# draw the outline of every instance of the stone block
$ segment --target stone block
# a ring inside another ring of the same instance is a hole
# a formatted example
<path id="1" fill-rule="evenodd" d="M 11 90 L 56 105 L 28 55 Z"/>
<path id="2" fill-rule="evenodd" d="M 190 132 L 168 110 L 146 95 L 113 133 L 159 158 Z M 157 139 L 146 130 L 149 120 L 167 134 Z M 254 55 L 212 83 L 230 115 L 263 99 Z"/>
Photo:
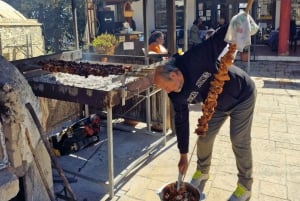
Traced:
<path id="1" fill-rule="evenodd" d="M 8 169 L 5 169 L 0 171 L 0 189 L 1 201 L 8 201 L 15 197 L 19 191 L 19 182 L 18 178 L 12 171 Z"/>

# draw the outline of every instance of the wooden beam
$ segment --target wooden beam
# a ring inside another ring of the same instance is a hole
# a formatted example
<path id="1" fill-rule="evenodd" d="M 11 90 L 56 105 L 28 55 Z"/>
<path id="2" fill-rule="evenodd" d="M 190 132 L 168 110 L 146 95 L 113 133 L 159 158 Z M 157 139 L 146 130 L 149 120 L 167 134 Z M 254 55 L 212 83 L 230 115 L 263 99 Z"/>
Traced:
<path id="1" fill-rule="evenodd" d="M 167 22 L 167 35 L 168 53 L 172 55 L 176 53 L 176 13 L 175 0 L 166 0 L 167 8 L 167 19 L 169 19 Z"/>

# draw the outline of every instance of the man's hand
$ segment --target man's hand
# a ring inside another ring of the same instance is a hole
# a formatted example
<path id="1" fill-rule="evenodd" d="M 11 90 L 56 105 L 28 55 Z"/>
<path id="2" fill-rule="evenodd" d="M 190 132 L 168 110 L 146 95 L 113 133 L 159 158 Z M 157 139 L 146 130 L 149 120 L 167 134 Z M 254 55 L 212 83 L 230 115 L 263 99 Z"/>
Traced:
<path id="1" fill-rule="evenodd" d="M 180 159 L 178 165 L 179 172 L 184 175 L 185 175 L 188 167 L 188 159 L 187 154 L 180 154 Z"/>

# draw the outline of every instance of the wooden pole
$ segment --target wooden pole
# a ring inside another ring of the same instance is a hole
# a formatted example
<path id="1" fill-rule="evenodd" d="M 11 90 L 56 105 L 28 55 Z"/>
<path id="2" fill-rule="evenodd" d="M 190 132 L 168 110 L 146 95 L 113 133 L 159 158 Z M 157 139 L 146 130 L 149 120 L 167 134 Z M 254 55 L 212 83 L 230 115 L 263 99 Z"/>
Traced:
<path id="1" fill-rule="evenodd" d="M 25 131 L 25 132 L 29 147 L 33 156 L 33 158 L 37 167 L 39 173 L 44 186 L 45 186 L 46 190 L 51 201 L 55 201 L 56 200 L 48 184 L 45 176 L 42 170 L 41 166 L 37 157 L 35 153 L 35 151 L 32 145 L 29 135 L 28 130 Z"/>
<path id="2" fill-rule="evenodd" d="M 167 43 L 168 53 L 171 55 L 175 54 L 177 52 L 176 45 L 176 13 L 175 0 L 166 0 L 167 6 Z"/>
<path id="3" fill-rule="evenodd" d="M 65 175 L 56 158 L 56 157 L 53 152 L 49 142 L 46 138 L 44 134 L 44 132 L 40 122 L 31 104 L 29 103 L 24 104 L 30 113 L 38 129 L 42 140 L 54 165 L 57 170 L 63 181 L 64 186 L 71 196 L 71 198 L 75 201 L 76 199 L 76 197 L 73 191 L 72 190 L 70 185 Z"/>
<path id="4" fill-rule="evenodd" d="M 255 0 L 248 0 L 247 6 L 245 10 L 246 13 L 249 13 L 250 10 L 254 1 Z"/>

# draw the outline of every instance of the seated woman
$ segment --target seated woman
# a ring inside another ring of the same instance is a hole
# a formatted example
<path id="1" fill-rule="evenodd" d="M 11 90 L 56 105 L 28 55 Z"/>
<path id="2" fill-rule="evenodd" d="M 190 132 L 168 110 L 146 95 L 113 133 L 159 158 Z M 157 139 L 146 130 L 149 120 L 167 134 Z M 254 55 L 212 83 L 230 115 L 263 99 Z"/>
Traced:
<path id="1" fill-rule="evenodd" d="M 163 33 L 159 31 L 154 31 L 149 38 L 149 45 L 148 49 L 149 53 L 166 54 L 168 53 L 167 49 L 163 46 L 164 42 L 164 35 Z"/>

